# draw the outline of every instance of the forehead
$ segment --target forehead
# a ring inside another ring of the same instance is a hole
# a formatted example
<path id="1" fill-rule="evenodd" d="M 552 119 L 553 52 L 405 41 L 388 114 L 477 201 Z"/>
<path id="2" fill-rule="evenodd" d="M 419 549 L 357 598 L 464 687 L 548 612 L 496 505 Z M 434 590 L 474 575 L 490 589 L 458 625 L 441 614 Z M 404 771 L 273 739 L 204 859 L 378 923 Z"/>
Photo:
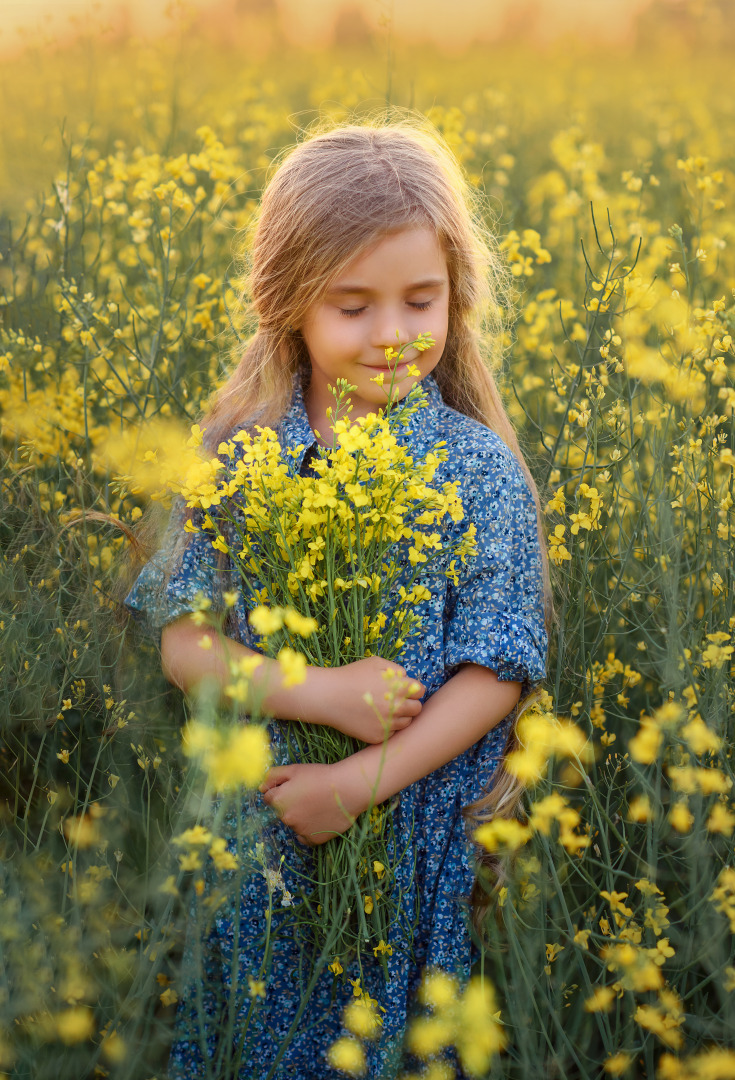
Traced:
<path id="1" fill-rule="evenodd" d="M 372 245 L 349 261 L 330 283 L 330 288 L 339 290 L 352 285 L 368 287 L 385 283 L 386 275 L 392 283 L 405 279 L 406 283 L 433 278 L 447 278 L 447 260 L 435 231 L 424 226 L 395 230 L 380 238 Z"/>

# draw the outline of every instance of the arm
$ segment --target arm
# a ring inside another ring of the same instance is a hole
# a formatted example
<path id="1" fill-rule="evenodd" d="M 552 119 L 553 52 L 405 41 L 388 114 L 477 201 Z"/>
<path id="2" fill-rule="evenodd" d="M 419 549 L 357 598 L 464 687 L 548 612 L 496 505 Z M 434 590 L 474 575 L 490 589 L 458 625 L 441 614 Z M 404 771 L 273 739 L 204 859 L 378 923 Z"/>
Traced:
<path id="1" fill-rule="evenodd" d="M 245 711 L 258 705 L 264 713 L 286 720 L 301 720 L 308 723 L 325 724 L 365 742 L 383 743 L 387 729 L 394 732 L 409 725 L 422 709 L 419 697 L 426 691 L 422 685 L 408 678 L 400 665 L 374 657 L 334 669 L 306 666 L 306 681 L 296 686 L 285 686 L 280 666 L 277 662 L 205 626 L 198 626 L 191 615 L 187 615 L 171 622 L 163 628 L 161 639 L 162 670 L 167 679 L 187 693 L 206 679 L 213 681 L 225 699 L 227 686 L 234 681 L 229 666 L 245 658 L 259 657 L 261 661 L 251 677 L 249 701 L 242 704 Z M 391 712 L 385 699 L 387 684 L 382 676 L 387 668 L 402 676 L 395 712 Z M 371 693 L 380 715 L 362 699 L 366 693 Z M 201 646 L 206 636 L 211 641 L 208 649 Z"/>
<path id="2" fill-rule="evenodd" d="M 495 672 L 475 664 L 466 664 L 428 700 L 417 723 L 396 733 L 387 741 L 385 754 L 381 746 L 369 746 L 338 764 L 345 768 L 341 786 L 348 786 L 358 792 L 360 809 L 365 809 L 373 802 L 381 802 L 457 757 L 500 723 L 517 704 L 521 693 L 521 683 L 499 680 Z"/>
<path id="3" fill-rule="evenodd" d="M 321 843 L 347 828 L 357 816 L 371 805 L 382 801 L 450 761 L 469 748 L 503 719 L 519 701 L 521 683 L 499 680 L 495 672 L 475 664 L 466 664 L 426 702 L 421 714 L 413 724 L 391 736 L 383 746 L 370 746 L 334 765 L 291 765 L 272 769 L 261 788 L 265 799 L 301 839 L 313 843 Z"/>

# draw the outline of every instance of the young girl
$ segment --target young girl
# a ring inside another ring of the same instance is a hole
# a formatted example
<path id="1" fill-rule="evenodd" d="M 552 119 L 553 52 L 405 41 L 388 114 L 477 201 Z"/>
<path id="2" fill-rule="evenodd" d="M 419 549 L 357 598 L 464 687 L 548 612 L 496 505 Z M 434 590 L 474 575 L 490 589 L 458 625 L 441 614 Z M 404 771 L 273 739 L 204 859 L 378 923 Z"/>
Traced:
<path id="1" fill-rule="evenodd" d="M 400 1043 L 423 970 L 437 966 L 466 980 L 473 957 L 467 910 L 474 879 L 474 854 L 462 810 L 485 801 L 508 740 L 518 700 L 545 674 L 545 557 L 540 543 L 536 491 L 480 349 L 479 312 L 489 310 L 494 338 L 498 339 L 503 269 L 473 210 L 468 186 L 448 149 L 423 126 L 405 122 L 343 127 L 308 138 L 286 156 L 265 191 L 251 246 L 250 292 L 259 327 L 203 424 L 209 449 L 250 422 L 276 426 L 289 468 L 306 470 L 317 443 L 331 443 L 329 384 L 342 377 L 352 384 L 353 419 L 385 406 L 391 376 L 384 349 L 429 332 L 436 343 L 422 354 L 410 349 L 395 374 L 394 399 L 400 400 L 420 380 L 430 403 L 411 420 L 405 437 L 416 456 L 444 440 L 449 454 L 434 482 L 458 481 L 467 524 L 477 526 L 478 555 L 462 568 L 457 585 L 438 575 L 429 579 L 431 598 L 420 605 L 421 633 L 407 642 L 399 665 L 373 657 L 336 669 L 308 668 L 305 684 L 287 689 L 275 661 L 264 660 L 255 675 L 268 707 L 276 762 L 249 808 L 267 816 L 268 851 L 288 890 L 296 894 L 315 845 L 344 830 L 369 804 L 377 782 L 376 801 L 391 800 L 397 850 L 409 847 L 412 857 L 399 864 L 396 885 L 415 924 L 412 951 L 398 946 L 387 958 L 388 982 L 377 959 L 360 984 L 384 1009 L 380 1038 L 369 1047 L 368 1076 L 394 1077 L 405 1062 Z M 273 964 L 256 1030 L 234 1077 L 321 1079 L 332 1074 L 325 1053 L 340 1033 L 340 1011 L 352 997 L 357 971 L 322 971 L 300 1016 L 304 949 L 292 932 L 278 933 L 278 917 L 288 927 L 288 908 L 273 916 Z M 227 659 L 250 655 L 254 642 L 242 596 L 225 640 L 207 651 L 198 646 L 203 632 L 191 617 L 199 591 L 221 607 L 221 590 L 230 586 L 204 532 L 180 540 L 173 572 L 165 573 L 161 556 L 147 565 L 126 602 L 161 630 L 162 664 L 167 677 L 187 691 L 206 676 L 228 684 Z M 208 977 L 228 985 L 234 948 L 239 949 L 238 980 L 257 975 L 267 892 L 265 877 L 256 875 L 243 886 L 239 910 L 219 912 L 202 952 Z M 170 1077 L 204 1078 L 216 1057 L 222 1018 L 193 976 L 180 1004 Z M 369 744 L 337 765 L 286 764 L 284 730 L 293 719 L 337 727 Z M 384 755 L 382 725 L 364 695 L 384 703 L 386 667 L 400 677 L 398 701 Z M 272 1068 L 287 1035 L 289 1046 Z"/>

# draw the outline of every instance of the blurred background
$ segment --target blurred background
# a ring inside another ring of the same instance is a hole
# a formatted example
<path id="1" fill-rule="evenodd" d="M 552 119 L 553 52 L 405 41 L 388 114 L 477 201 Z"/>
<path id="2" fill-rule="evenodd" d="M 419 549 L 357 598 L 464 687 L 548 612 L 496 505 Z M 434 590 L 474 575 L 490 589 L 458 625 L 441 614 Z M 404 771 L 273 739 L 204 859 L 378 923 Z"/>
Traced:
<path id="1" fill-rule="evenodd" d="M 0 202 L 12 210 L 62 162 L 60 132 L 68 137 L 79 123 L 122 128 L 122 110 L 141 107 L 141 95 L 161 109 L 175 100 L 179 126 L 187 110 L 201 116 L 203 96 L 222 93 L 223 112 L 228 91 L 233 109 L 254 67 L 283 89 L 301 124 L 308 109 L 323 110 L 327 102 L 353 108 L 357 101 L 380 101 L 427 110 L 441 98 L 450 79 L 458 90 L 523 87 L 526 101 L 562 95 L 578 110 L 599 99 L 641 107 L 641 80 L 671 95 L 684 92 L 683 79 L 711 86 L 725 109 L 718 57 L 724 58 L 735 42 L 735 5 L 729 0 L 433 0 L 65 0 L 0 0 L 0 102 L 5 120 L 0 131 Z M 119 93 L 111 100 L 105 83 L 120 74 Z M 350 92 L 341 89 L 335 71 L 349 71 Z M 686 109 L 695 107 L 699 92 L 693 91 Z"/>
<path id="2" fill-rule="evenodd" d="M 66 37 L 89 18 L 90 12 L 105 17 L 111 32 L 121 36 L 130 33 L 156 34 L 165 28 L 173 6 L 185 7 L 195 19 L 221 31 L 254 23 L 280 33 L 298 45 L 313 46 L 366 39 L 391 20 L 395 34 L 409 42 L 430 42 L 444 51 L 462 50 L 474 42 L 498 41 L 518 33 L 542 43 L 570 34 L 615 43 L 634 40 L 641 15 L 648 8 L 666 9 L 670 18 L 685 19 L 694 12 L 685 0 L 476 0 L 460 0 L 451 4 L 436 0 L 196 0 L 178 6 L 168 0 L 68 0 L 61 4 L 48 0 L 5 0 L 2 9 L 5 14 L 4 51 L 12 51 L 24 36 L 43 27 L 48 33 Z M 714 11 L 719 23 L 723 13 Z M 699 7 L 703 13 L 706 5 L 700 1 Z"/>

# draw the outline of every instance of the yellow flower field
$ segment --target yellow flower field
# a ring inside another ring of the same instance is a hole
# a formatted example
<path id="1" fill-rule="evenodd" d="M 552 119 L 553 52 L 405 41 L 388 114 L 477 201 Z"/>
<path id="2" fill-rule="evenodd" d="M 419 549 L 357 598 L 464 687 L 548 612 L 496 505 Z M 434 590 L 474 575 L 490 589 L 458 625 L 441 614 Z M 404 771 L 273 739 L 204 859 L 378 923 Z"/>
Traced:
<path id="1" fill-rule="evenodd" d="M 204 927 L 240 873 L 265 873 L 255 846 L 240 860 L 224 846 L 210 772 L 224 789 L 258 783 L 269 757 L 259 732 L 238 733 L 205 696 L 187 704 L 163 681 L 156 649 L 121 617 L 124 588 L 165 522 L 163 462 L 195 450 L 191 430 L 252 326 L 242 305 L 242 242 L 270 167 L 302 129 L 387 107 L 415 108 L 437 125 L 478 189 L 512 274 L 514 293 L 500 381 L 544 501 L 556 606 L 548 680 L 542 698 L 522 718 L 505 772 L 526 785 L 522 814 L 480 823 L 476 837 L 498 868 L 485 921 L 483 971 L 460 993 L 448 974 L 427 976 L 422 992 L 426 1013 L 408 1035 L 428 1077 L 453 1077 L 457 1060 L 470 1077 L 720 1079 L 735 1076 L 735 807 L 733 803 L 735 516 L 735 133 L 727 36 L 710 35 L 698 5 L 685 5 L 687 19 L 666 21 L 631 51 L 562 41 L 540 53 L 515 39 L 471 48 L 459 59 L 384 38 L 307 52 L 276 40 L 259 52 L 234 33 L 226 42 L 173 18 L 169 34 L 152 42 L 106 36 L 93 26 L 64 47 L 36 42 L 1 66 L 5 129 L 0 147 L 0 589 L 2 862 L 0 866 L 0 1078 L 164 1077 L 185 913 L 193 896 Z M 357 988 L 343 1038 L 329 1050 L 336 1075 L 361 1075 L 365 1045 L 379 1025 L 379 1005 Z M 256 1011 L 268 978 L 265 968 L 244 990 Z M 267 881 L 274 905 L 288 902 L 277 876 Z M 221 1063 L 218 1080 L 238 1075 L 232 1061 Z M 236 740 L 248 768 L 233 769 Z"/>

